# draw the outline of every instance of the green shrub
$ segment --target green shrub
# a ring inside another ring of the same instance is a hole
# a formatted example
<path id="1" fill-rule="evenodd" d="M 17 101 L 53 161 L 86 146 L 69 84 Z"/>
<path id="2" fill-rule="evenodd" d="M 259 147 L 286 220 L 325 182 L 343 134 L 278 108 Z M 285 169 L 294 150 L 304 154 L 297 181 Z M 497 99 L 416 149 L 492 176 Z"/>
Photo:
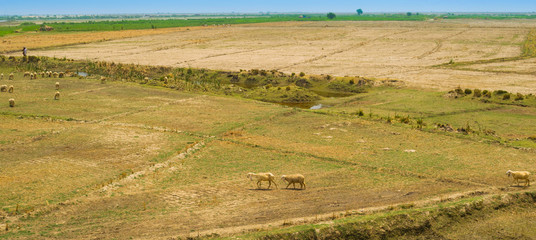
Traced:
<path id="1" fill-rule="evenodd" d="M 482 93 L 480 89 L 474 89 L 473 92 L 473 96 L 478 98 L 482 96 Z"/>
<path id="2" fill-rule="evenodd" d="M 511 94 L 509 93 L 505 93 L 507 94 L 504 94 L 502 99 L 505 100 L 509 100 L 511 96 Z"/>
<path id="3" fill-rule="evenodd" d="M 524 100 L 524 95 L 520 93 L 517 93 L 515 99 L 517 101 Z"/>
<path id="4" fill-rule="evenodd" d="M 401 117 L 400 120 L 400 122 L 403 123 L 407 124 L 410 123 L 410 119 L 409 115 L 405 117 Z"/>
<path id="5" fill-rule="evenodd" d="M 304 77 L 305 75 L 305 73 L 304 72 L 300 72 L 299 75 L 300 77 Z"/>
<path id="6" fill-rule="evenodd" d="M 472 90 L 470 89 L 465 89 L 464 92 L 466 95 L 470 95 L 472 92 Z"/>
<path id="7" fill-rule="evenodd" d="M 459 87 L 454 90 L 457 94 L 462 95 L 464 94 L 464 91 Z"/>
<path id="8" fill-rule="evenodd" d="M 495 96 L 496 95 L 500 95 L 508 93 L 507 91 L 503 90 L 498 90 L 494 91 Z"/>
<path id="9" fill-rule="evenodd" d="M 358 114 L 356 115 L 360 116 L 364 116 L 364 114 L 363 110 L 359 109 Z"/>
<path id="10" fill-rule="evenodd" d="M 485 97 L 490 98 L 491 98 L 492 95 L 490 91 L 484 90 L 485 93 L 484 94 Z"/>

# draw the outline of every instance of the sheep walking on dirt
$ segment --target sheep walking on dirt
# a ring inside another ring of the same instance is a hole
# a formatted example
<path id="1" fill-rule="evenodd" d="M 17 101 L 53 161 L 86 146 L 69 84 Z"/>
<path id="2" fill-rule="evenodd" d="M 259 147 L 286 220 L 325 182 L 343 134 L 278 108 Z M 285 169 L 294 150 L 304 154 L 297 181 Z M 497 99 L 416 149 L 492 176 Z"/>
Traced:
<path id="1" fill-rule="evenodd" d="M 7 89 L 7 85 L 1 85 L 0 88 L 0 92 L 5 92 L 9 89 Z"/>
<path id="2" fill-rule="evenodd" d="M 59 100 L 60 96 L 60 92 L 58 91 L 57 90 L 54 96 L 54 100 Z"/>
<path id="3" fill-rule="evenodd" d="M 526 171 L 513 171 L 509 170 L 505 173 L 509 176 L 508 177 L 512 176 L 517 185 L 519 186 L 519 181 L 520 179 L 525 180 L 525 186 L 530 186 L 530 179 L 529 181 L 530 172 Z"/>
<path id="4" fill-rule="evenodd" d="M 15 101 L 12 97 L 10 100 L 9 98 L 9 105 L 10 107 L 14 107 L 15 105 Z"/>
<path id="5" fill-rule="evenodd" d="M 56 90 L 59 90 L 60 86 L 60 83 L 58 82 L 56 82 L 55 85 Z"/>
<path id="6" fill-rule="evenodd" d="M 247 177 L 252 181 L 255 179 L 257 182 L 257 188 L 260 189 L 261 187 L 261 183 L 262 181 L 266 181 L 269 182 L 268 188 L 266 189 L 269 189 L 272 183 L 274 184 L 277 189 L 277 185 L 274 180 L 275 178 L 275 176 L 271 173 L 256 173 L 258 174 L 252 173 L 251 172 L 247 174 Z"/>
<path id="7" fill-rule="evenodd" d="M 14 87 L 15 86 L 11 85 L 8 87 L 8 91 L 9 93 L 13 93 L 14 89 Z"/>
<path id="8" fill-rule="evenodd" d="M 23 76 L 24 77 L 30 77 L 30 72 L 25 72 Z"/>
<path id="9" fill-rule="evenodd" d="M 293 184 L 293 188 L 296 189 L 295 184 L 298 183 L 300 184 L 300 189 L 306 189 L 306 186 L 304 182 L 304 176 L 300 174 L 294 174 L 290 175 L 283 175 L 281 176 L 281 180 L 286 181 L 288 184 L 286 188 L 287 188 L 291 185 L 289 184 Z"/>
<path id="10" fill-rule="evenodd" d="M 9 80 L 14 80 L 14 74 L 12 73 L 10 73 L 9 78 Z"/>
<path id="11" fill-rule="evenodd" d="M 3 80 L 4 78 L 4 74 L 2 72 L 0 75 L 0 80 Z"/>

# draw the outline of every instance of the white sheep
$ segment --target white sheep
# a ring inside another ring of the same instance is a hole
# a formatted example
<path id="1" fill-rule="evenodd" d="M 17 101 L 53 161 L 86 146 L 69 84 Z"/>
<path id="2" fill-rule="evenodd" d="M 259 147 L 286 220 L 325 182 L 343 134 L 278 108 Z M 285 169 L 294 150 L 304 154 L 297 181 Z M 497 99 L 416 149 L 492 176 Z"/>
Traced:
<path id="1" fill-rule="evenodd" d="M 9 80 L 14 80 L 14 74 L 12 73 L 10 73 L 9 78 Z"/>
<path id="2" fill-rule="evenodd" d="M 0 80 L 3 80 L 4 78 L 4 74 L 2 72 L 0 75 Z"/>
<path id="3" fill-rule="evenodd" d="M 301 174 L 293 174 L 291 175 L 283 175 L 281 176 L 281 180 L 286 181 L 288 184 L 286 188 L 287 188 L 291 185 L 289 184 L 293 184 L 293 188 L 297 188 L 295 186 L 296 182 L 300 184 L 300 189 L 306 189 L 306 186 L 304 182 L 305 177 Z"/>
<path id="4" fill-rule="evenodd" d="M 34 75 L 35 74 L 31 73 L 30 73 L 29 77 L 30 75 L 30 80 L 34 79 Z"/>
<path id="5" fill-rule="evenodd" d="M 8 87 L 8 91 L 9 93 L 13 93 L 14 89 L 14 87 L 15 86 L 11 85 Z"/>
<path id="6" fill-rule="evenodd" d="M 101 84 L 105 84 L 106 82 L 106 77 L 102 76 L 100 78 Z"/>
<path id="7" fill-rule="evenodd" d="M 10 107 L 14 107 L 15 105 L 15 101 L 12 97 L 10 100 L 9 98 L 9 105 Z"/>
<path id="8" fill-rule="evenodd" d="M 55 85 L 56 90 L 59 90 L 60 86 L 60 83 L 58 82 L 56 82 Z"/>
<path id="9" fill-rule="evenodd" d="M 7 90 L 7 85 L 1 85 L 0 88 L 0 92 L 6 92 Z"/>
<path id="10" fill-rule="evenodd" d="M 54 78 L 58 78 L 59 74 L 58 72 L 53 72 L 52 75 Z"/>
<path id="11" fill-rule="evenodd" d="M 54 100 L 59 100 L 60 96 L 60 92 L 58 91 L 56 91 L 54 96 Z"/>
<path id="12" fill-rule="evenodd" d="M 529 181 L 530 172 L 526 171 L 513 171 L 509 170 L 505 173 L 509 176 L 508 177 L 512 176 L 514 180 L 517 184 L 519 187 L 519 179 L 527 180 L 525 182 L 525 186 L 530 186 L 530 179 Z"/>
<path id="13" fill-rule="evenodd" d="M 64 78 L 65 74 L 64 72 L 59 72 L 58 76 L 59 74 L 59 78 Z"/>
<path id="14" fill-rule="evenodd" d="M 30 77 L 30 72 L 25 72 L 23 76 L 24 77 Z"/>
<path id="15" fill-rule="evenodd" d="M 269 182 L 269 185 L 267 189 L 269 189 L 272 183 L 277 187 L 277 185 L 274 180 L 275 178 L 275 176 L 271 173 L 256 173 L 258 174 L 252 173 L 251 172 L 247 174 L 247 176 L 252 182 L 254 178 L 255 178 L 257 182 L 257 188 L 260 189 L 261 187 L 261 183 L 262 181 L 266 181 Z"/>

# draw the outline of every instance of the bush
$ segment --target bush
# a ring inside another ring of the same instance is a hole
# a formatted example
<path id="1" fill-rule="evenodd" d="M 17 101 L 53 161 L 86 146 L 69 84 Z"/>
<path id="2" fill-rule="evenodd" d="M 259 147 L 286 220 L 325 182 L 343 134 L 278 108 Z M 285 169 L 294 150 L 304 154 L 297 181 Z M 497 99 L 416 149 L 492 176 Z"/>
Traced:
<path id="1" fill-rule="evenodd" d="M 259 70 L 257 69 L 252 69 L 251 72 L 252 75 L 258 75 L 259 74 Z"/>
<path id="2" fill-rule="evenodd" d="M 355 84 L 354 80 L 353 79 L 349 81 L 349 84 L 353 84 L 351 85 Z"/>
<path id="3" fill-rule="evenodd" d="M 464 94 L 464 91 L 459 87 L 454 90 L 457 94 L 462 95 Z"/>
<path id="4" fill-rule="evenodd" d="M 464 92 L 466 95 L 470 95 L 472 92 L 472 90 L 470 89 L 465 89 Z"/>
<path id="5" fill-rule="evenodd" d="M 494 91 L 495 96 L 496 95 L 500 95 L 508 93 L 507 91 L 503 90 L 498 90 Z"/>
<path id="6" fill-rule="evenodd" d="M 308 88 L 312 86 L 312 84 L 310 82 L 303 78 L 298 79 L 295 83 L 296 85 L 301 87 Z"/>
<path id="7" fill-rule="evenodd" d="M 356 114 L 359 116 L 364 116 L 364 114 L 363 110 L 359 109 L 358 113 Z"/>
<path id="8" fill-rule="evenodd" d="M 305 75 L 305 73 L 304 72 L 300 72 L 299 75 L 300 77 L 304 77 Z"/>
<path id="9" fill-rule="evenodd" d="M 517 93 L 516 96 L 515 100 L 517 101 L 521 100 L 525 99 L 524 98 L 523 94 L 519 93 Z"/>
<path id="10" fill-rule="evenodd" d="M 482 96 L 482 93 L 480 89 L 474 89 L 473 92 L 473 96 L 478 98 Z"/>
<path id="11" fill-rule="evenodd" d="M 502 99 L 505 100 L 509 100 L 511 96 L 511 94 L 509 93 L 505 93 L 507 94 L 504 94 Z"/>

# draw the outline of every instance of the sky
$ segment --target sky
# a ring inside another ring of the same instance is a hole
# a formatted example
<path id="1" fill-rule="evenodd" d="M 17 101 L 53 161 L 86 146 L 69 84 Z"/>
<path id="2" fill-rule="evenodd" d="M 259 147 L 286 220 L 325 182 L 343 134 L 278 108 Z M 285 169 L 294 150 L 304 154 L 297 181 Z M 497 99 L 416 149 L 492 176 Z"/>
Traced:
<path id="1" fill-rule="evenodd" d="M 355 12 L 359 7 L 365 12 L 475 12 L 536 12 L 536 0 L 233 0 L 141 0 L 0 0 L 0 15 L 56 14 L 104 14 L 137 13 L 233 13 L 286 12 L 314 12 L 318 13 L 331 12 Z"/>

